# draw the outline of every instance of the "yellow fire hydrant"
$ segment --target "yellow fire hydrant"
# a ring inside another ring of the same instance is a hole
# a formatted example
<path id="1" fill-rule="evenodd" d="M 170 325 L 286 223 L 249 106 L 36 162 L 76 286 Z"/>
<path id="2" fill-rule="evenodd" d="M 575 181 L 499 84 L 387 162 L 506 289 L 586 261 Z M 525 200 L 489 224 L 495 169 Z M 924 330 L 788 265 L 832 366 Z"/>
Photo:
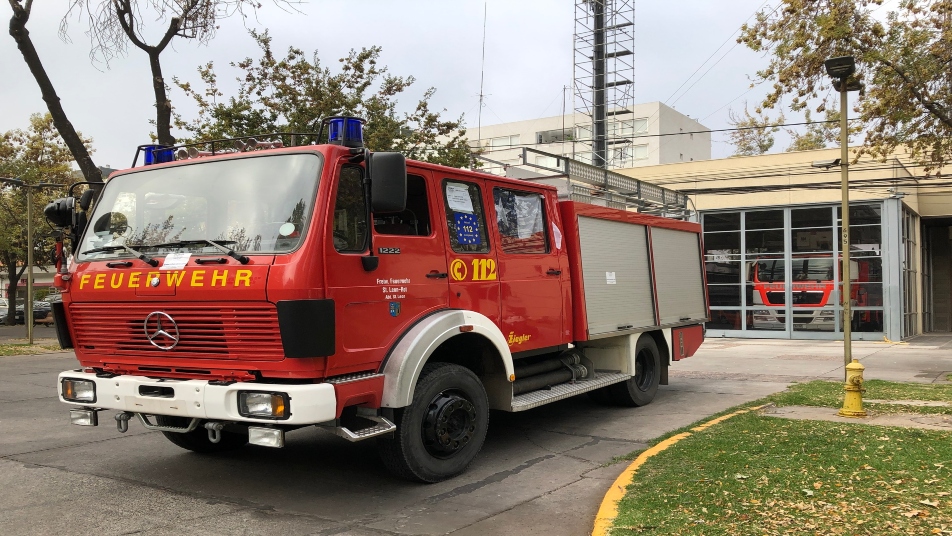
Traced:
<path id="1" fill-rule="evenodd" d="M 864 366 L 855 359 L 854 359 L 845 367 L 846 371 L 845 394 L 843 406 L 840 410 L 838 414 L 845 417 L 865 417 L 868 416 L 862 406 L 862 393 L 866 391 L 863 386 L 864 381 L 863 376 Z"/>

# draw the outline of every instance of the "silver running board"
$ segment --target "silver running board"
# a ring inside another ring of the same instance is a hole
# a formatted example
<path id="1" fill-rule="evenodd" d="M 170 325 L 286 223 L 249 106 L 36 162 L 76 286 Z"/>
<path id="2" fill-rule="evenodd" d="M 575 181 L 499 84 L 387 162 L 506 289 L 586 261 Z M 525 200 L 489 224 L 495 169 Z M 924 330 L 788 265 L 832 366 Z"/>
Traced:
<path id="1" fill-rule="evenodd" d="M 511 407 L 512 412 L 524 411 L 583 393 L 630 379 L 631 375 L 615 372 L 597 372 L 595 379 L 561 384 L 523 394 L 513 397 Z"/>
<path id="2" fill-rule="evenodd" d="M 367 428 L 362 428 L 355 431 L 349 429 L 343 426 L 338 426 L 318 425 L 326 430 L 351 442 L 355 442 L 386 434 L 391 433 L 396 429 L 396 425 L 384 417 L 379 416 L 361 415 L 362 418 L 373 421 L 377 423 Z"/>

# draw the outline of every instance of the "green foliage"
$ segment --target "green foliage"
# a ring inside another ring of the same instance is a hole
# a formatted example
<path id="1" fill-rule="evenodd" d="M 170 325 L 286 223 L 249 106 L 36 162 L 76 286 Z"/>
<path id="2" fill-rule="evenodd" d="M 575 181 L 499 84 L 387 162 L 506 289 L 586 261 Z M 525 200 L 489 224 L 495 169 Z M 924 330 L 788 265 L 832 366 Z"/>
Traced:
<path id="1" fill-rule="evenodd" d="M 901 146 L 907 147 L 912 157 L 922 164 L 926 172 L 940 175 L 942 166 L 952 159 L 952 41 L 952 0 L 901 0 L 891 11 L 880 11 L 886 4 L 881 0 L 782 0 L 779 6 L 765 8 L 753 23 L 744 25 L 739 41 L 754 51 L 772 54 L 768 67 L 756 73 L 762 82 L 768 82 L 773 86 L 762 104 L 763 108 L 774 108 L 788 95 L 791 110 L 800 111 L 818 103 L 815 111 L 824 111 L 827 102 L 839 99 L 824 68 L 824 61 L 833 57 L 851 55 L 857 60 L 856 78 L 866 86 L 858 107 L 858 128 L 866 133 L 864 145 L 855 155 L 856 160 L 864 153 L 882 159 L 889 157 Z"/>
<path id="2" fill-rule="evenodd" d="M 791 138 L 791 145 L 787 148 L 787 152 L 825 149 L 830 144 L 838 145 L 840 141 L 839 121 L 840 117 L 838 110 L 826 108 L 824 122 L 812 122 L 811 113 L 808 109 L 804 111 L 805 121 L 809 123 L 806 127 L 805 132 L 801 133 L 793 129 L 785 129 Z M 852 128 L 850 134 L 853 134 Z"/>
<path id="3" fill-rule="evenodd" d="M 44 266 L 48 261 L 48 255 L 53 243 L 42 210 L 51 199 L 65 195 L 66 187 L 72 180 L 71 164 L 73 157 L 57 132 L 50 114 L 33 114 L 30 120 L 30 127 L 26 130 L 17 129 L 0 134 L 0 177 L 19 179 L 28 184 L 45 183 L 63 184 L 63 189 L 35 189 L 33 197 L 34 260 L 36 266 Z M 8 273 L 11 287 L 15 288 L 26 268 L 27 252 L 27 196 L 24 188 L 0 183 L 0 262 Z M 14 321 L 14 300 L 11 299 L 8 322 Z M 89 151 L 91 140 L 83 139 Z"/>
<path id="4" fill-rule="evenodd" d="M 214 65 L 210 62 L 198 68 L 203 89 L 175 78 L 175 83 L 198 107 L 198 116 L 189 122 L 176 113 L 175 126 L 188 132 L 190 141 L 198 141 L 274 132 L 316 132 L 320 119 L 337 115 L 359 116 L 366 120 L 365 145 L 373 151 L 400 151 L 410 158 L 458 167 L 467 166 L 470 158 L 461 116 L 458 120 L 446 120 L 430 109 L 430 102 L 436 90 L 429 88 L 412 112 L 402 114 L 397 112 L 398 97 L 416 81 L 413 76 L 400 77 L 389 74 L 386 68 L 379 65 L 381 47 L 352 50 L 348 56 L 340 59 L 340 70 L 335 73 L 321 63 L 316 52 L 310 58 L 302 49 L 290 47 L 285 57 L 277 58 L 271 48 L 272 39 L 269 34 L 251 31 L 252 36 L 262 51 L 261 57 L 229 63 L 239 71 L 239 88 L 235 95 L 226 98 L 220 89 Z"/>
<path id="5" fill-rule="evenodd" d="M 781 129 L 776 125 L 783 123 L 784 119 L 782 114 L 776 120 L 772 120 L 758 108 L 753 115 L 749 112 L 745 103 L 743 116 L 736 114 L 732 109 L 729 113 L 728 123 L 735 129 L 729 133 L 730 140 L 735 147 L 734 156 L 750 156 L 763 154 L 769 151 L 775 143 L 774 134 Z"/>

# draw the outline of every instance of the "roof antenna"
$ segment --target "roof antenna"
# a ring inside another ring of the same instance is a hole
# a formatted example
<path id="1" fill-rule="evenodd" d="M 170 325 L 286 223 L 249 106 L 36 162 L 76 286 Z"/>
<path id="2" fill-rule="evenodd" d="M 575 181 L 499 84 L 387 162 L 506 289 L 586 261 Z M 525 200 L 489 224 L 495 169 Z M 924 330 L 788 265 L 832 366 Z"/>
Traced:
<path id="1" fill-rule="evenodd" d="M 485 57 L 486 31 L 487 9 L 487 3 L 484 1 L 484 27 L 482 49 L 482 55 L 481 74 L 479 98 L 478 125 L 478 136 L 479 144 L 482 145 L 481 128 L 481 116 L 485 94 L 483 92 L 484 77 Z"/>

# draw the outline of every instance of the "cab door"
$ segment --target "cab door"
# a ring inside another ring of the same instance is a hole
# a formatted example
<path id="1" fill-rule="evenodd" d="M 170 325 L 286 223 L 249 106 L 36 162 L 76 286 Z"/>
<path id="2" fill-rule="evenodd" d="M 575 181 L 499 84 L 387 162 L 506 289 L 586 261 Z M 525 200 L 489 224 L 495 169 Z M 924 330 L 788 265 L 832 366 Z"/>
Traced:
<path id="1" fill-rule="evenodd" d="M 561 243 L 556 244 L 552 234 L 554 215 L 549 209 L 544 190 L 521 185 L 515 186 L 505 183 L 493 182 L 489 184 L 493 201 L 493 236 L 499 244 L 497 256 L 500 291 L 500 325 L 513 353 L 524 351 L 557 346 L 563 342 L 563 263 L 560 255 Z"/>
<path id="2" fill-rule="evenodd" d="M 334 300 L 336 327 L 336 354 L 328 358 L 328 374 L 333 375 L 368 369 L 379 363 L 392 345 L 416 320 L 433 311 L 446 308 L 448 304 L 447 262 L 444 252 L 444 237 L 432 210 L 438 199 L 424 172 L 410 171 L 407 183 L 407 209 L 399 213 L 374 214 L 369 226 L 362 184 L 364 169 L 357 166 L 343 166 L 333 201 L 333 214 L 328 216 L 324 249 L 327 297 Z M 380 262 L 375 270 L 365 271 L 360 258 L 368 255 L 368 238 Z"/>
<path id="3" fill-rule="evenodd" d="M 486 195 L 486 182 L 481 179 L 445 177 L 441 183 L 441 204 L 443 211 L 443 229 L 448 270 L 450 308 L 469 310 L 481 313 L 498 325 L 500 311 L 496 253 L 491 242 L 486 208 L 489 204 Z"/>

